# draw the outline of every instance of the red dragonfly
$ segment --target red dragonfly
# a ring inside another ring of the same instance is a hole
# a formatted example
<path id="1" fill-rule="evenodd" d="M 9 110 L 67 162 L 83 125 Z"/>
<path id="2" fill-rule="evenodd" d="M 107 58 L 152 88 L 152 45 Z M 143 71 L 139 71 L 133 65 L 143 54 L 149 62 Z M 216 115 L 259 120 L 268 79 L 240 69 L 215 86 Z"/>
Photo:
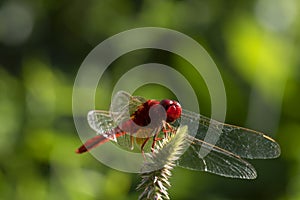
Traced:
<path id="1" fill-rule="evenodd" d="M 280 155 L 280 148 L 277 142 L 268 136 L 260 132 L 232 125 L 221 123 L 196 113 L 182 109 L 180 104 L 176 101 L 166 99 L 161 101 L 144 99 L 143 97 L 133 96 L 123 91 L 119 91 L 116 95 L 113 100 L 110 112 L 98 110 L 93 110 L 88 113 L 88 121 L 91 128 L 97 132 L 98 135 L 88 140 L 80 147 L 75 152 L 80 154 L 86 152 L 98 146 L 111 140 L 123 147 L 132 150 L 134 146 L 134 137 L 142 152 L 143 152 L 146 145 L 152 137 L 151 150 L 155 147 L 156 141 L 171 134 L 176 133 L 177 127 L 182 123 L 187 124 L 188 128 L 188 133 L 185 138 L 190 142 L 190 145 L 177 162 L 177 165 L 188 169 L 204 171 L 227 177 L 249 179 L 254 179 L 257 175 L 253 166 L 243 159 L 264 159 L 275 158 Z M 204 156 L 200 155 L 203 150 L 208 153 Z M 206 134 L 209 134 L 210 139 L 206 140 Z"/>

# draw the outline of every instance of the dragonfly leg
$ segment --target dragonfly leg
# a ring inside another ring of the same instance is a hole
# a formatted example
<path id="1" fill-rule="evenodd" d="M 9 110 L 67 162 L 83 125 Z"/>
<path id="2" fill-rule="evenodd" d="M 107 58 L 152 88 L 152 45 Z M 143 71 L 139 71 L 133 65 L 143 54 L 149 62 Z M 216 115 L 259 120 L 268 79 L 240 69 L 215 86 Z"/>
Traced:
<path id="1" fill-rule="evenodd" d="M 166 125 L 167 124 L 164 120 L 163 123 L 162 132 L 164 133 L 164 137 L 167 138 L 167 135 L 168 131 Z"/>
<path id="2" fill-rule="evenodd" d="M 154 146 L 155 148 L 156 141 L 158 141 L 164 138 L 158 138 L 158 137 L 160 130 L 157 130 L 153 137 L 153 142 L 152 143 L 151 150 L 153 153 L 154 150 Z"/>
<path id="3" fill-rule="evenodd" d="M 144 147 L 147 142 L 148 142 L 149 138 L 150 137 L 146 138 L 144 142 L 142 143 L 141 147 L 141 151 L 144 157 L 145 157 L 144 154 Z"/>
<path id="4" fill-rule="evenodd" d="M 153 141 L 151 147 L 151 151 L 153 154 L 154 149 L 157 139 L 157 135 L 156 133 L 153 137 Z"/>
<path id="5" fill-rule="evenodd" d="M 175 130 L 169 123 L 165 122 L 163 124 L 163 129 L 162 130 L 164 134 L 165 138 L 171 139 L 169 137 L 171 136 L 169 135 L 177 132 Z"/>

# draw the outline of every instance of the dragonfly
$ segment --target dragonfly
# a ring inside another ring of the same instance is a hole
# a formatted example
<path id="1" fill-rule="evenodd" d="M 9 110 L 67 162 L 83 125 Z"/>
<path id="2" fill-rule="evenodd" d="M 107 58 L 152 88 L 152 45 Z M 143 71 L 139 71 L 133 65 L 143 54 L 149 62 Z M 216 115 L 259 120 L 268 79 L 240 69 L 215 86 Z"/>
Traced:
<path id="1" fill-rule="evenodd" d="M 185 121 L 188 127 L 188 132 L 185 136 L 185 140 L 189 141 L 189 146 L 176 162 L 178 166 L 192 170 L 204 171 L 227 177 L 246 179 L 254 179 L 258 176 L 255 169 L 246 159 L 269 159 L 279 157 L 281 149 L 278 143 L 270 137 L 260 132 L 233 125 L 222 123 L 204 116 L 200 114 L 183 109 L 177 101 L 166 99 L 160 101 L 156 100 L 149 100 L 139 96 L 132 96 L 128 93 L 124 91 L 119 91 L 113 99 L 111 106 L 110 111 L 97 110 L 93 110 L 88 113 L 87 118 L 89 125 L 97 134 L 97 135 L 89 139 L 75 151 L 79 154 L 90 151 L 92 149 L 109 141 L 113 141 L 126 149 L 133 150 L 136 143 L 140 148 L 143 153 L 147 145 L 150 146 L 151 151 L 155 148 L 156 142 L 175 133 L 180 123 Z M 215 140 L 206 140 L 207 134 Z M 207 152 L 204 157 L 200 152 Z"/>

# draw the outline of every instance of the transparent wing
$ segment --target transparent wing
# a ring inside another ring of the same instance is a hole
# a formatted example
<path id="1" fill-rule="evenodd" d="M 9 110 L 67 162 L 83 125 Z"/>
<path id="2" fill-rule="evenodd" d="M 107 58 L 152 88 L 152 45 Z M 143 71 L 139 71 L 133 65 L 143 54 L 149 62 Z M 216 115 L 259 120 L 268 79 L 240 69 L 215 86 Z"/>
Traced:
<path id="1" fill-rule="evenodd" d="M 112 101 L 110 109 L 111 115 L 116 124 L 120 124 L 124 122 L 129 120 L 132 115 L 143 103 L 147 101 L 147 100 L 141 97 L 136 96 L 132 96 L 128 93 L 124 91 L 121 91 L 117 92 Z"/>
<path id="2" fill-rule="evenodd" d="M 122 148 L 126 150 L 131 151 L 140 152 L 140 144 L 135 142 L 134 143 L 133 138 L 129 137 L 134 134 L 131 133 L 122 131 L 117 125 L 112 118 L 109 112 L 108 111 L 98 110 L 93 110 L 88 113 L 88 122 L 91 128 L 95 131 L 96 131 L 97 135 L 102 135 L 107 138 L 115 142 Z M 144 130 L 138 130 L 138 131 L 134 133 L 139 136 L 144 136 L 151 134 L 150 131 L 154 131 L 150 128 L 148 132 Z M 149 151 L 151 147 L 149 145 L 144 148 L 145 152 Z M 140 140 L 141 143 L 144 141 L 142 137 Z M 119 134 L 121 133 L 126 133 L 124 134 Z M 121 137 L 118 136 L 123 136 Z"/>
<path id="3" fill-rule="evenodd" d="M 197 131 L 197 133 L 194 137 L 200 141 L 205 141 L 206 143 L 208 137 L 213 139 L 211 140 L 216 142 L 210 145 L 215 146 L 221 149 L 225 152 L 229 152 L 235 155 L 243 158 L 254 159 L 260 159 L 275 158 L 280 155 L 280 147 L 276 141 L 260 132 L 228 124 L 224 124 L 201 115 L 188 111 L 184 110 L 182 116 L 182 117 L 190 119 L 192 122 L 194 119 L 193 126 L 198 126 L 198 128 L 190 127 Z M 207 132 L 209 134 L 207 138 Z M 195 142 L 199 144 L 201 142 Z M 210 131 L 208 131 L 210 126 Z"/>
<path id="4" fill-rule="evenodd" d="M 249 179 L 255 179 L 257 175 L 255 170 L 253 166 L 239 157 L 233 154 L 222 149 L 189 136 L 191 144 L 187 150 L 180 158 L 177 162 L 177 165 L 188 169 L 204 171 L 220 175 L 227 177 Z M 203 158 L 199 153 L 201 148 L 206 150 L 211 152 Z"/>
<path id="5" fill-rule="evenodd" d="M 87 118 L 90 127 L 98 134 L 102 134 L 115 128 L 119 124 L 124 121 L 130 119 L 131 114 L 138 109 L 138 107 L 146 101 L 144 98 L 140 97 L 132 96 L 128 93 L 123 91 L 119 91 L 113 98 L 111 106 L 110 111 L 97 110 L 93 110 L 88 113 Z M 128 119 L 128 115 L 129 113 L 129 117 Z"/>
<path id="6" fill-rule="evenodd" d="M 111 116 L 108 111 L 97 110 L 93 110 L 88 112 L 87 118 L 89 125 L 98 135 L 103 135 L 106 137 L 107 137 L 114 132 L 113 131 L 117 126 Z"/>
<path id="7" fill-rule="evenodd" d="M 132 142 L 130 138 L 130 134 L 122 134 L 122 137 L 117 137 L 115 136 L 123 130 L 117 129 L 117 125 L 112 118 L 110 114 L 111 113 L 107 111 L 97 110 L 93 110 L 89 112 L 87 117 L 89 125 L 98 135 L 102 135 L 107 138 L 115 142 L 123 148 L 128 150 L 132 150 Z"/>
<path id="8" fill-rule="evenodd" d="M 122 147 L 126 149 L 132 150 L 132 138 L 130 138 L 130 133 L 129 133 L 117 138 L 115 137 L 116 131 L 120 131 L 119 129 L 115 129 L 121 124 L 125 122 L 130 119 L 131 115 L 147 100 L 141 97 L 132 96 L 128 93 L 123 91 L 119 91 L 114 97 L 112 101 L 110 111 L 93 110 L 88 113 L 87 118 L 89 125 L 96 133 L 104 136 L 118 143 Z"/>

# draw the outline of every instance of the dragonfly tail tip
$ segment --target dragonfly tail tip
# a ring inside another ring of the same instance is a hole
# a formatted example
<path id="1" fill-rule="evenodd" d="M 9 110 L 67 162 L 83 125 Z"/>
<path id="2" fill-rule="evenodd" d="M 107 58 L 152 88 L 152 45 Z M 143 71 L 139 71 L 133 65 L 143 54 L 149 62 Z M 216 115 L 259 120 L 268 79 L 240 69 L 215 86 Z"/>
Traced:
<path id="1" fill-rule="evenodd" d="M 87 151 L 86 147 L 84 145 L 80 147 L 81 148 L 76 149 L 75 153 L 80 154 L 81 154 Z"/>

